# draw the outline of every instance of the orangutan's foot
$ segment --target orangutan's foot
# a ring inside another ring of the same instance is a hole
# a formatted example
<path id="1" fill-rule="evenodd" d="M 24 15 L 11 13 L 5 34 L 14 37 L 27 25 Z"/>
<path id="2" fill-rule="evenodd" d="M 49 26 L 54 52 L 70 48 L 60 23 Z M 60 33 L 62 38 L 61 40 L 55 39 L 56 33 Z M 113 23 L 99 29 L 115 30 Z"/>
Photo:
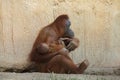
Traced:
<path id="1" fill-rule="evenodd" d="M 80 72 L 81 74 L 86 70 L 89 65 L 89 63 L 87 59 L 83 61 L 79 66 Z"/>

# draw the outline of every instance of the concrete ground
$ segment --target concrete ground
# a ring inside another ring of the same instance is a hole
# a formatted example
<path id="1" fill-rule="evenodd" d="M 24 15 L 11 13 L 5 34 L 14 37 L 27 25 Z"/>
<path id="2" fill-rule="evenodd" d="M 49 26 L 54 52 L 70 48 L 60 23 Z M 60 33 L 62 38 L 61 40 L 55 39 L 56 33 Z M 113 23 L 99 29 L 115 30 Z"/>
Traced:
<path id="1" fill-rule="evenodd" d="M 120 80 L 120 69 L 112 68 L 88 68 L 85 72 L 84 74 L 62 74 L 46 73 L 40 73 L 36 72 L 28 73 L 23 73 L 7 72 L 0 72 L 0 80 Z"/>
<path id="2" fill-rule="evenodd" d="M 61 74 L 47 73 L 13 73 L 5 72 L 1 72 L 0 75 L 0 80 L 120 80 L 120 76 L 118 75 L 91 75 L 79 74 L 75 75 L 77 74 Z"/>

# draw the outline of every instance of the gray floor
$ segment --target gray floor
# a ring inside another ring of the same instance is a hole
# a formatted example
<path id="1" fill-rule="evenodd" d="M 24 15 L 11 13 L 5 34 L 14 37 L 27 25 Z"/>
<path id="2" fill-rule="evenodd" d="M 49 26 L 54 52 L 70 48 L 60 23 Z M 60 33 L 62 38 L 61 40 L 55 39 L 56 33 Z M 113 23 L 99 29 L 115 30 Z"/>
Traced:
<path id="1" fill-rule="evenodd" d="M 0 74 L 0 80 L 120 80 L 120 76 L 118 75 L 101 75 L 103 76 L 99 75 L 91 75 L 79 74 L 75 75 L 77 74 L 60 74 L 46 73 L 8 73 L 4 72 L 6 73 L 2 72 Z"/>

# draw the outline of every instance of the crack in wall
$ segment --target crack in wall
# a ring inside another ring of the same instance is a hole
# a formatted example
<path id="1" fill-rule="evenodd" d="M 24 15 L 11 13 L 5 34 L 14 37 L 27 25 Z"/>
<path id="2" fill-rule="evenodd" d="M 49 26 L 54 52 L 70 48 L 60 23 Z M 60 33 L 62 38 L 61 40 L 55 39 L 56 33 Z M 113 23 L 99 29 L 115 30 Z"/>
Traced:
<path id="1" fill-rule="evenodd" d="M 1 31 L 2 36 L 3 48 L 4 54 L 5 52 L 5 47 L 4 36 L 3 29 L 4 31 L 3 26 L 3 22 L 2 18 L 3 20 L 2 15 L 2 0 L 1 0 L 0 4 L 1 2 L 0 11 L 1 9 L 0 13 L 1 11 L 0 20 L 0 21 L 2 29 L 2 33 Z"/>
<path id="2" fill-rule="evenodd" d="M 15 43 L 14 38 L 14 32 L 13 27 L 14 29 L 13 23 L 13 19 L 14 15 L 12 11 L 14 8 L 14 1 L 12 1 L 10 2 L 11 6 L 11 25 L 12 23 L 11 28 L 12 26 L 11 30 L 12 34 L 11 37 L 13 50 L 13 53 L 16 54 L 15 49 L 15 45 L 14 41 Z"/>
<path id="3" fill-rule="evenodd" d="M 52 6 L 51 4 L 52 7 L 53 5 L 53 18 L 55 21 L 55 8 L 56 6 L 54 1 Z"/>
<path id="4" fill-rule="evenodd" d="M 53 18 L 55 21 L 55 11 L 53 7 Z"/>

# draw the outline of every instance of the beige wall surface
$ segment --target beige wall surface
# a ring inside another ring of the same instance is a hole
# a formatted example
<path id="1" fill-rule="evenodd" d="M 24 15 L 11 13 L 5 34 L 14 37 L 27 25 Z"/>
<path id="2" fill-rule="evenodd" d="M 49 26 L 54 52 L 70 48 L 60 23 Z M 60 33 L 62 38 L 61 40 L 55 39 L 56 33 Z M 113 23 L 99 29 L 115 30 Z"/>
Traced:
<path id="1" fill-rule="evenodd" d="M 79 48 L 72 52 L 71 57 L 75 62 L 76 63 L 83 61 L 84 59 L 88 59 L 90 63 L 89 67 L 96 68 L 116 68 L 120 67 L 120 30 L 120 0 L 0 0 L 0 67 L 11 68 L 22 68 L 26 66 L 29 62 L 28 61 L 28 56 L 30 52 L 35 39 L 40 29 L 44 27 L 46 25 L 52 22 L 55 18 L 61 14 L 68 14 L 72 23 L 71 27 L 75 33 L 75 36 L 80 39 L 80 44 Z"/>

